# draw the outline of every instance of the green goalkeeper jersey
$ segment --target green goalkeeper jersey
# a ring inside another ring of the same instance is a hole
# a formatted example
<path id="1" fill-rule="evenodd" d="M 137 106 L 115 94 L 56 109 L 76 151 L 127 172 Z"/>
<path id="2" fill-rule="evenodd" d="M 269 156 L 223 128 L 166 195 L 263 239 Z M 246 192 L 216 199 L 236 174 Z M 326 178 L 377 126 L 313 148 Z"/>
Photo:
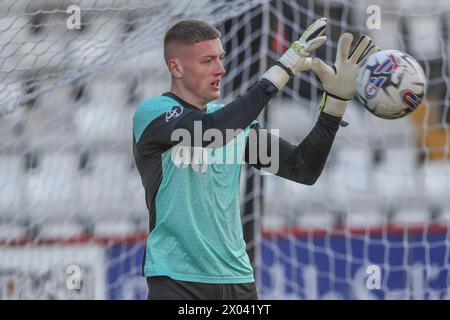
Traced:
<path id="1" fill-rule="evenodd" d="M 133 120 L 134 144 L 134 155 L 146 192 L 147 207 L 150 213 L 150 234 L 146 243 L 143 271 L 145 276 L 168 276 L 176 280 L 210 283 L 245 283 L 254 282 L 253 270 L 247 255 L 240 216 L 239 186 L 240 182 L 241 164 L 244 157 L 246 140 L 249 130 L 248 126 L 239 134 L 225 145 L 215 148 L 204 148 L 200 146 L 186 146 L 173 143 L 170 137 L 181 121 L 186 121 L 202 112 L 170 93 L 145 100 L 136 109 Z M 212 113 L 224 106 L 217 104 L 208 104 L 205 113 Z"/>
<path id="2" fill-rule="evenodd" d="M 299 145 L 295 146 L 283 139 L 274 136 L 259 127 L 255 120 L 262 109 L 278 89 L 266 79 L 262 79 L 241 96 L 227 105 L 208 104 L 203 112 L 170 93 L 143 101 L 135 111 L 133 122 L 133 150 L 136 163 L 145 190 L 146 202 L 150 215 L 150 233 L 146 246 L 143 271 L 145 276 L 165 275 L 177 280 L 211 283 L 246 283 L 254 281 L 253 271 L 246 252 L 246 245 L 243 238 L 239 209 L 239 188 L 241 164 L 243 159 L 257 169 L 267 170 L 275 163 L 275 172 L 269 171 L 280 177 L 312 186 L 321 174 L 342 118 L 321 112 L 314 127 Z M 214 140 L 215 148 L 204 148 L 210 143 L 208 137 L 196 143 L 196 123 L 200 123 L 204 134 L 212 128 L 225 136 L 227 129 L 243 129 L 233 140 L 226 139 L 219 143 Z M 181 146 L 172 136 L 178 129 L 187 131 L 193 139 L 187 146 Z M 256 143 L 247 137 L 251 129 L 256 135 Z M 269 163 L 260 158 L 261 154 L 272 155 Z"/>

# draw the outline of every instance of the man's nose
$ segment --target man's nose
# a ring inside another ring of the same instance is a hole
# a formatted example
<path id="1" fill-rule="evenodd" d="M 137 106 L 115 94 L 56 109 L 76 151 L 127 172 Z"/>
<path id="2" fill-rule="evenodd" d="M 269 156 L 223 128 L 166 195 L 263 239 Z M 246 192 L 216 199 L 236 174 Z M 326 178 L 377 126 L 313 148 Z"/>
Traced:
<path id="1" fill-rule="evenodd" d="M 225 74 L 225 68 L 224 68 L 222 63 L 220 60 L 219 63 L 217 65 L 216 73 L 221 75 Z"/>

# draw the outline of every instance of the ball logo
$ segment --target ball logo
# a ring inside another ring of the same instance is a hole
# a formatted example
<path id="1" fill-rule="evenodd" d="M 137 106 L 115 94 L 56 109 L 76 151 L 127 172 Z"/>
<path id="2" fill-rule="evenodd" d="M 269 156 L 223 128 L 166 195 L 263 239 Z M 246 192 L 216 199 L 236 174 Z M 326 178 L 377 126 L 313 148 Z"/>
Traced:
<path id="1" fill-rule="evenodd" d="M 366 88 L 366 98 L 370 99 L 371 98 L 374 96 L 375 96 L 379 89 L 384 84 L 387 79 L 388 78 L 384 76 L 382 77 L 371 77 L 368 82 Z"/>
<path id="2" fill-rule="evenodd" d="M 378 65 L 374 70 L 373 74 L 376 75 L 384 74 L 385 75 L 391 74 L 398 68 L 398 64 L 397 59 L 393 54 L 388 55 L 388 59 L 381 64 Z"/>
<path id="3" fill-rule="evenodd" d="M 411 111 L 413 110 L 420 104 L 421 100 L 413 91 L 409 90 L 405 90 L 401 95 L 403 104 L 407 106 Z"/>
<path id="4" fill-rule="evenodd" d="M 166 122 L 167 122 L 176 118 L 182 114 L 183 110 L 184 109 L 180 106 L 173 106 L 166 114 Z"/>
<path id="5" fill-rule="evenodd" d="M 369 80 L 366 87 L 366 98 L 369 99 L 375 96 L 378 91 L 389 78 L 394 74 L 399 74 L 396 71 L 399 67 L 397 59 L 394 54 L 390 54 L 387 59 L 383 62 L 375 66 L 372 72 Z M 401 77 L 400 75 L 395 78 Z"/>

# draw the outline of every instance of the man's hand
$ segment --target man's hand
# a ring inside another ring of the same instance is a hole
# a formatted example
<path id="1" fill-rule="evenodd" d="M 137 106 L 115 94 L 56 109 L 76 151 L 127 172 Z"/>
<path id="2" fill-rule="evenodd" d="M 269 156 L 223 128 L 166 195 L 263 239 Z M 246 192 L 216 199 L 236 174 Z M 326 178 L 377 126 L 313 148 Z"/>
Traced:
<path id="1" fill-rule="evenodd" d="M 350 33 L 343 33 L 338 41 L 336 61 L 332 68 L 316 57 L 312 62 L 311 68 L 315 74 L 319 77 L 325 90 L 321 104 L 321 111 L 340 117 L 344 114 L 349 100 L 351 100 L 356 93 L 356 82 L 357 74 L 359 69 L 370 55 L 380 50 L 378 47 L 373 44 L 371 38 L 367 36 L 362 36 L 352 50 L 350 50 L 353 37 Z"/>
<path id="2" fill-rule="evenodd" d="M 326 39 L 326 36 L 322 36 L 326 30 L 327 18 L 319 18 L 304 31 L 299 40 L 295 41 L 286 52 L 282 55 L 277 64 L 271 67 L 263 76 L 263 78 L 267 79 L 280 90 L 284 87 L 291 77 L 297 76 L 302 71 L 311 69 L 312 58 L 308 58 L 311 52 L 315 50 L 325 43 Z"/>

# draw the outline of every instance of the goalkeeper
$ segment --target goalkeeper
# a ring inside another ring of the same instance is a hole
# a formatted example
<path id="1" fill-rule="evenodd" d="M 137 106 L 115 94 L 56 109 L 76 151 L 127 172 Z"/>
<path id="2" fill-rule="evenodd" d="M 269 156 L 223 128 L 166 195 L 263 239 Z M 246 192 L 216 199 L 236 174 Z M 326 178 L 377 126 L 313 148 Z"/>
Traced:
<path id="1" fill-rule="evenodd" d="M 168 30 L 164 39 L 164 55 L 172 80 L 170 91 L 143 101 L 136 109 L 133 119 L 133 149 L 135 160 L 145 191 L 146 204 L 149 211 L 150 233 L 147 240 L 143 264 L 143 274 L 147 279 L 150 299 L 257 299 L 254 275 L 246 250 L 240 217 L 239 187 L 241 166 L 238 161 L 230 164 L 204 163 L 200 165 L 183 161 L 197 154 L 191 150 L 202 148 L 210 153 L 226 151 L 231 146 L 226 139 L 213 142 L 194 139 L 187 146 L 172 137 L 176 130 L 181 129 L 193 136 L 199 126 L 202 134 L 213 128 L 224 136 L 227 129 L 242 130 L 238 135 L 232 138 L 238 157 L 248 159 L 260 153 L 249 148 L 248 137 L 250 130 L 260 130 L 255 120 L 265 105 L 276 93 L 281 91 L 290 78 L 297 76 L 300 72 L 312 69 L 322 81 L 325 91 L 320 107 L 321 112 L 314 127 L 306 138 L 297 147 L 279 138 L 278 176 L 312 186 L 321 173 L 348 102 L 355 95 L 357 70 L 369 55 L 378 50 L 367 36 L 363 36 L 351 51 L 352 36 L 346 32 L 339 40 L 336 61 L 332 68 L 318 59 L 310 59 L 309 54 L 325 43 L 326 18 L 321 18 L 306 29 L 299 40 L 294 43 L 248 92 L 226 106 L 210 103 L 220 97 L 220 81 L 225 72 L 221 62 L 224 56 L 219 30 L 206 23 L 192 20 L 179 22 Z M 260 170 L 266 167 L 259 160 L 251 164 Z"/>

